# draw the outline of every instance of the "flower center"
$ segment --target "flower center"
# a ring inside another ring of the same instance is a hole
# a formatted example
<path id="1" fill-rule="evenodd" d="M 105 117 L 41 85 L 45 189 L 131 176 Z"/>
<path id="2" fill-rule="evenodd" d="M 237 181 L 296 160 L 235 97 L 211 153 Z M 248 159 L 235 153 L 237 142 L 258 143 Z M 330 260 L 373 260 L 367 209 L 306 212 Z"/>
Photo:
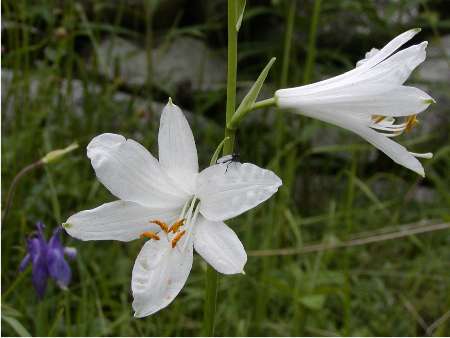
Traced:
<path id="1" fill-rule="evenodd" d="M 369 126 L 373 129 L 388 137 L 395 137 L 400 135 L 404 132 L 408 132 L 412 130 L 419 122 L 416 115 L 412 115 L 407 117 L 403 123 L 396 123 L 396 119 L 392 117 L 388 117 L 380 115 L 372 115 L 371 119 L 373 123 Z"/>
<path id="2" fill-rule="evenodd" d="M 162 232 L 170 242 L 172 248 L 175 248 L 180 240 L 186 235 L 185 243 L 187 243 L 191 232 L 194 225 L 198 216 L 199 211 L 198 204 L 198 200 L 195 196 L 192 199 L 188 200 L 182 210 L 178 220 L 169 226 L 166 222 L 156 219 L 149 222 L 150 223 L 156 224 L 162 229 L 157 233 L 152 231 L 148 231 L 144 232 L 140 235 L 140 238 L 146 238 L 154 240 L 160 240 L 159 234 Z M 184 244 L 183 249 L 186 248 Z M 180 229 L 183 227 L 184 225 L 184 229 Z"/>

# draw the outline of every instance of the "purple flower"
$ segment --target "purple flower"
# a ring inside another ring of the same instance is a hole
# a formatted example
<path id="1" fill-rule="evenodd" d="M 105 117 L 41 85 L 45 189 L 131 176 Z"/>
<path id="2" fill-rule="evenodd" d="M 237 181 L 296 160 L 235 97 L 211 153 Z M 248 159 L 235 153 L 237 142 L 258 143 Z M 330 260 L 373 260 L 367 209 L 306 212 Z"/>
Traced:
<path id="1" fill-rule="evenodd" d="M 66 255 L 70 260 L 76 258 L 76 249 L 68 247 L 63 247 L 60 240 L 60 234 L 62 227 L 55 228 L 52 236 L 47 243 L 43 232 L 44 224 L 40 222 L 36 223 L 37 232 L 27 239 L 27 253 L 19 267 L 19 271 L 23 271 L 31 262 L 32 268 L 32 282 L 37 293 L 38 297 L 42 299 L 45 293 L 48 279 L 53 278 L 60 288 L 65 289 L 71 280 L 71 269 L 64 256 Z"/>

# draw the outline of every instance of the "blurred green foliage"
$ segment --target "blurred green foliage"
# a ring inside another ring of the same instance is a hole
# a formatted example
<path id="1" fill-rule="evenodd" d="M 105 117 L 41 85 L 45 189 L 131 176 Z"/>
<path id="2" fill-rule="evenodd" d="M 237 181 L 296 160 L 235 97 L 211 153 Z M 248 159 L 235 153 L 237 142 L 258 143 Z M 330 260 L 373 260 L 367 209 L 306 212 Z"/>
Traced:
<path id="1" fill-rule="evenodd" d="M 177 104 L 189 111 L 202 167 L 206 166 L 211 155 L 223 136 L 226 86 L 196 91 L 188 82 L 171 88 L 152 75 L 155 65 L 148 63 L 144 85 L 129 84 L 120 74 L 120 61 L 112 78 L 104 74 L 98 52 L 102 41 L 115 35 L 149 50 L 185 35 L 200 39 L 215 52 L 226 56 L 226 1 L 163 1 L 46 1 L 4 0 L 2 6 L 2 203 L 11 181 L 20 169 L 53 150 L 77 141 L 81 148 L 60 162 L 29 174 L 20 182 L 8 218 L 2 226 L 2 335 L 80 336 L 105 335 L 133 336 L 198 335 L 202 324 L 205 264 L 198 256 L 186 287 L 168 308 L 155 315 L 138 321 L 132 317 L 130 286 L 131 268 L 142 242 L 82 242 L 66 237 L 66 241 L 79 250 L 72 283 L 66 292 L 51 286 L 44 301 L 38 302 L 31 286 L 30 269 L 20 275 L 16 269 L 25 253 L 25 240 L 37 219 L 46 222 L 48 232 L 76 211 L 91 208 L 114 198 L 97 181 L 83 150 L 92 137 L 103 132 L 115 132 L 138 140 L 156 155 L 159 108 L 151 102 L 165 102 L 170 95 Z M 237 133 L 241 159 L 275 170 L 286 183 L 276 197 L 263 206 L 231 222 L 248 250 L 302 246 L 306 243 L 345 240 L 356 234 L 427 220 L 450 222 L 450 163 L 449 126 L 445 119 L 436 128 L 417 131 L 401 139 L 402 143 L 418 151 L 434 151 L 434 159 L 423 162 L 428 176 L 424 180 L 394 163 L 355 136 L 331 126 L 287 114 L 277 116 L 273 110 L 254 112 Z M 450 335 L 448 320 L 427 329 L 450 309 L 450 233 L 445 231 L 352 248 L 299 255 L 271 257 L 249 257 L 245 275 L 220 277 L 216 335 L 400 335 Z M 450 33 L 449 1 L 401 0 L 395 1 L 323 0 L 318 19 L 311 81 L 349 70 L 371 47 L 379 47 L 404 30 L 414 27 L 424 28 L 418 39 L 428 39 L 440 45 L 441 37 Z M 242 96 L 271 57 L 278 57 L 264 88 L 267 98 L 281 81 L 284 37 L 291 1 L 248 1 L 239 36 L 238 85 Z M 287 85 L 302 84 L 314 1 L 299 1 L 296 5 Z M 425 82 L 416 76 L 414 81 L 427 87 L 432 97 L 438 94 L 449 100 L 450 83 Z M 449 107 L 439 103 L 423 114 L 433 114 L 433 108 L 449 113 Z M 274 128 L 276 118 L 282 126 Z"/>

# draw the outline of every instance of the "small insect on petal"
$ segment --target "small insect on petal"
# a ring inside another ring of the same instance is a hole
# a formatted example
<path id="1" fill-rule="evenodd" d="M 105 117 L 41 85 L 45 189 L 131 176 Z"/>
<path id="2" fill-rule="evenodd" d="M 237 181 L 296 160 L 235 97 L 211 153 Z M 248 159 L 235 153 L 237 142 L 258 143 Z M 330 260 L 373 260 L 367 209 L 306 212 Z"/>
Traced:
<path id="1" fill-rule="evenodd" d="M 216 164 L 221 164 L 226 163 L 230 161 L 232 161 L 233 157 L 233 155 L 229 154 L 231 155 L 226 155 L 220 158 L 216 161 Z"/>
<path id="2" fill-rule="evenodd" d="M 141 240 L 143 238 L 147 238 L 155 240 L 159 240 L 160 238 L 157 234 L 151 231 L 149 231 L 142 233 L 140 236 Z"/>
<path id="3" fill-rule="evenodd" d="M 167 224 L 165 222 L 158 220 L 151 220 L 150 223 L 153 223 L 159 225 L 162 230 L 166 233 L 170 232 L 170 231 Z"/>
<path id="4" fill-rule="evenodd" d="M 171 242 L 172 248 L 175 248 L 178 242 L 186 232 L 185 230 L 184 230 L 180 232 L 175 235 Z"/>
<path id="5" fill-rule="evenodd" d="M 176 233 L 180 227 L 184 225 L 186 220 L 184 219 L 180 219 L 182 220 L 179 220 L 173 224 L 171 226 L 168 231 L 169 233 L 171 232 Z"/>

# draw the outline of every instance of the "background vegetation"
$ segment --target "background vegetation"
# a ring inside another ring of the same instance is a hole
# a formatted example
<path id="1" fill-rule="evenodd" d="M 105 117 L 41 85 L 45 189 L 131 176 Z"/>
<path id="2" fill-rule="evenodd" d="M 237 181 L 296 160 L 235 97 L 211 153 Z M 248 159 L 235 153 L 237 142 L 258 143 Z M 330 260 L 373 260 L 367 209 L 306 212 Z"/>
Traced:
<path id="1" fill-rule="evenodd" d="M 273 169 L 285 181 L 282 189 L 269 203 L 231 222 L 250 254 L 245 276 L 220 277 L 216 335 L 450 335 L 450 234 L 448 229 L 419 235 L 412 230 L 450 221 L 449 91 L 450 13 L 448 0 L 367 1 L 363 0 L 283 1 L 248 1 L 239 39 L 238 87 L 241 98 L 272 55 L 278 57 L 261 96 L 270 97 L 276 87 L 310 82 L 349 70 L 371 47 L 380 47 L 400 32 L 417 26 L 424 29 L 413 42 L 429 40 L 429 59 L 409 81 L 426 90 L 439 102 L 422 115 L 420 126 L 400 140 L 414 152 L 434 151 L 435 158 L 423 161 L 428 178 L 423 179 L 395 163 L 349 132 L 295 115 L 269 110 L 252 113 L 238 133 L 240 159 Z M 67 292 L 51 285 L 44 300 L 39 302 L 32 288 L 30 269 L 19 275 L 18 265 L 25 253 L 25 240 L 39 219 L 47 223 L 47 234 L 73 213 L 114 199 L 97 180 L 84 151 L 91 137 L 103 132 L 116 132 L 139 141 L 156 154 L 156 138 L 162 104 L 170 97 L 187 112 L 193 128 L 203 168 L 223 135 L 226 88 L 226 1 L 161 1 L 44 1 L 4 0 L 2 4 L 2 202 L 16 172 L 51 150 L 78 141 L 81 147 L 61 161 L 32 172 L 20 182 L 8 217 L 2 225 L 2 335 L 125 335 L 197 335 L 201 333 L 205 263 L 197 256 L 186 287 L 168 308 L 153 316 L 138 320 L 132 317 L 130 286 L 131 268 L 142 242 L 80 242 L 65 236 L 65 244 L 78 248 L 79 258 L 72 264 L 74 276 Z M 307 253 L 260 251 L 290 247 Z"/>

